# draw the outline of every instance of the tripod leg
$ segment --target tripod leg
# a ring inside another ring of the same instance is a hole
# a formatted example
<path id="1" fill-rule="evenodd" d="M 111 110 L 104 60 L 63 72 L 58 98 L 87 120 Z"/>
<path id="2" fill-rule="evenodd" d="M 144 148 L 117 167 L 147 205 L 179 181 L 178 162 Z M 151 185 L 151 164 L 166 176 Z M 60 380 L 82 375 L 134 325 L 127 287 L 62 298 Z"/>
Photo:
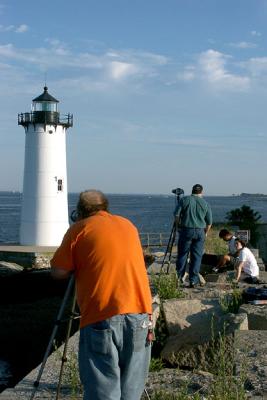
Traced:
<path id="1" fill-rule="evenodd" d="M 169 258 L 167 270 L 167 274 L 169 274 L 169 269 L 171 261 L 172 252 L 174 243 L 175 243 L 176 233 L 176 225 L 175 228 L 173 232 L 171 244 L 169 252 Z"/>
<path id="2" fill-rule="evenodd" d="M 33 400 L 34 398 L 39 385 L 42 374 L 48 357 L 51 351 L 53 344 L 58 328 L 60 322 L 68 299 L 73 288 L 74 280 L 74 275 L 72 275 L 70 279 L 62 302 L 58 313 L 56 322 L 51 335 L 46 351 L 40 368 L 36 381 L 34 383 L 34 387 L 30 400 Z"/>
<path id="3" fill-rule="evenodd" d="M 72 305 L 71 314 L 68 325 L 67 330 L 64 348 L 61 365 L 60 372 L 59 376 L 57 389 L 56 400 L 60 399 L 59 398 L 61 385 L 63 374 L 64 364 L 67 360 L 67 356 L 66 358 L 67 352 L 67 348 L 70 335 L 73 321 L 75 318 L 75 314 L 76 296 L 76 292 L 73 297 L 73 301 Z"/>
<path id="4" fill-rule="evenodd" d="M 172 241 L 172 238 L 176 231 L 176 222 L 174 221 L 170 236 L 168 242 L 166 250 L 163 258 L 160 272 L 162 272 L 162 270 L 164 266 L 167 255 L 170 250 L 170 245 Z"/>

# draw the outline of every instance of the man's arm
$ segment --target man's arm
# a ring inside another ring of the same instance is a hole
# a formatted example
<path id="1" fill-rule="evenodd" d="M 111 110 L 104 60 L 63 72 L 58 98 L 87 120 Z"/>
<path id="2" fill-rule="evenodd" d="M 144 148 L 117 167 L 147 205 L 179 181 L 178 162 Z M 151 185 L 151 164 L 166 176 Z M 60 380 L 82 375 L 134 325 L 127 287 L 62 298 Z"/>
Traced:
<path id="1" fill-rule="evenodd" d="M 205 217 L 206 225 L 205 231 L 206 237 L 212 225 L 212 212 L 210 207 L 208 203 L 207 206 L 208 204 L 207 212 Z"/>
<path id="2" fill-rule="evenodd" d="M 208 235 L 209 230 L 210 230 L 212 225 L 210 224 L 211 225 L 207 225 L 205 229 L 204 228 L 206 236 Z"/>
<path id="3" fill-rule="evenodd" d="M 61 280 L 66 279 L 70 276 L 72 272 L 62 268 L 57 268 L 51 267 L 51 275 L 53 279 Z"/>

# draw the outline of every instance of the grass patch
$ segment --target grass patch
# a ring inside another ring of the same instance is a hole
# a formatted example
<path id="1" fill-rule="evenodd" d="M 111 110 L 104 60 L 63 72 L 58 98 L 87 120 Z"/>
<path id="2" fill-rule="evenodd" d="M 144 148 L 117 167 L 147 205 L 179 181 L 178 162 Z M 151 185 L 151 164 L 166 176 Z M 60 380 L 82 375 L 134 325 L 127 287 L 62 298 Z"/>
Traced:
<path id="1" fill-rule="evenodd" d="M 157 372 L 163 369 L 164 367 L 164 363 L 162 359 L 163 358 L 151 358 L 149 369 L 149 372 Z"/>
<path id="2" fill-rule="evenodd" d="M 165 391 L 158 391 L 154 393 L 151 397 L 151 400 L 195 400 L 201 400 L 201 398 L 199 394 L 191 395 L 187 395 L 186 390 L 176 394 Z M 205 399 L 207 399 L 206 396 Z"/>
<path id="3" fill-rule="evenodd" d="M 217 227 L 213 227 L 211 228 L 205 241 L 205 253 L 210 254 L 220 255 L 229 253 L 228 252 L 228 248 L 227 243 L 222 240 L 219 236 L 219 232 L 222 228 L 223 227 L 219 226 Z"/>
<path id="4" fill-rule="evenodd" d="M 220 304 L 223 311 L 223 312 L 228 313 L 232 313 L 236 314 L 238 311 L 241 304 L 243 303 L 242 292 L 239 288 L 234 287 L 232 293 L 227 294 L 224 296 L 220 298 Z"/>
<path id="5" fill-rule="evenodd" d="M 214 347 L 213 352 L 214 359 L 213 366 L 214 379 L 213 383 L 210 388 L 208 400 L 245 400 L 246 396 L 244 386 L 246 378 L 246 366 L 244 362 L 243 369 L 238 377 L 234 375 L 234 363 L 235 355 L 232 345 L 229 349 L 229 336 L 228 338 L 223 331 L 223 334 L 219 334 L 219 338 L 217 340 L 218 346 Z"/>
<path id="6" fill-rule="evenodd" d="M 68 349 L 67 354 L 67 361 L 63 364 L 62 384 L 66 386 L 70 392 L 71 399 L 76 400 L 83 392 L 82 384 L 81 383 L 79 373 L 78 354 L 73 350 Z M 59 350 L 59 349 L 55 343 L 54 346 L 58 360 L 62 361 L 63 352 Z"/>
<path id="7" fill-rule="evenodd" d="M 164 300 L 177 298 L 181 298 L 185 297 L 185 295 L 181 287 L 180 286 L 176 273 L 164 274 L 166 273 L 161 273 L 158 275 L 151 275 L 151 280 L 152 284 L 156 291 L 159 296 L 160 300 Z"/>

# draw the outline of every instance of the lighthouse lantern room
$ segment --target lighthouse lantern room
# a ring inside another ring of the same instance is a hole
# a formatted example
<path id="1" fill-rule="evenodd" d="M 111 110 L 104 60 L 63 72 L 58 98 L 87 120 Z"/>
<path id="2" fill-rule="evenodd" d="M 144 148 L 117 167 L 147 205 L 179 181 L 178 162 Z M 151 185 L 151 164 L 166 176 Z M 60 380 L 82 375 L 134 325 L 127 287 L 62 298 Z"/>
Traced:
<path id="1" fill-rule="evenodd" d="M 68 210 L 67 174 L 66 161 L 66 130 L 73 125 L 73 117 L 71 113 L 61 117 L 58 108 L 58 101 L 48 93 L 48 89 L 45 85 L 43 93 L 32 101 L 32 112 L 22 113 L 18 114 L 18 124 L 25 128 L 25 149 L 24 172 L 22 205 L 20 231 L 20 244 L 34 246 L 58 246 L 61 242 L 63 236 L 69 225 Z"/>

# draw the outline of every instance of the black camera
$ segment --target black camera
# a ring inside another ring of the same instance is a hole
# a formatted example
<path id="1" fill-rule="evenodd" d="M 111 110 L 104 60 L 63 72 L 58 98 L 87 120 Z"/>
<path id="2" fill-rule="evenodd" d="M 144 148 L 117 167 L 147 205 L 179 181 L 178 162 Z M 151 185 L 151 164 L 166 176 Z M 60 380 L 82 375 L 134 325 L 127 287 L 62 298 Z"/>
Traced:
<path id="1" fill-rule="evenodd" d="M 172 192 L 174 194 L 177 196 L 179 196 L 183 194 L 184 194 L 184 190 L 180 188 L 175 188 L 177 189 L 173 189 Z"/>
<path id="2" fill-rule="evenodd" d="M 73 223 L 77 221 L 78 220 L 78 216 L 77 211 L 76 209 L 72 211 L 70 217 L 70 218 Z"/>

